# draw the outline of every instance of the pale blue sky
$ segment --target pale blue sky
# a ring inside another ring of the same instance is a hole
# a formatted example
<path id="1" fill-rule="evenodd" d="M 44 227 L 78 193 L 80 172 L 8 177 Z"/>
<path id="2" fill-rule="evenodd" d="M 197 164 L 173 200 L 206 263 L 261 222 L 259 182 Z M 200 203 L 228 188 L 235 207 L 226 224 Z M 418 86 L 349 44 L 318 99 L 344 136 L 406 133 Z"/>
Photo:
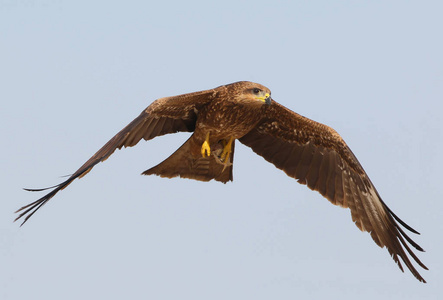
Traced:
<path id="1" fill-rule="evenodd" d="M 217 4 L 207 1 L 120 1 L 0 0 L 0 80 L 1 180 L 3 187 L 0 215 L 0 299 L 297 299 L 433 299 L 441 292 L 443 240 L 443 195 L 441 174 L 443 75 L 442 2 L 432 1 L 224 1 Z M 281 172 L 241 144 L 237 144 L 233 182 L 227 185 L 138 175 L 170 155 L 189 135 L 183 134 L 169 135 L 120 151 L 57 195 L 23 227 L 13 221 L 15 209 L 38 198 L 40 194 L 25 192 L 21 187 L 45 187 L 61 182 L 60 176 L 70 174 L 156 98 L 211 88 L 240 80 L 256 81 L 270 88 L 274 99 L 296 112 L 335 128 L 356 154 L 387 204 L 406 222 L 423 234 L 413 238 L 428 251 L 418 255 L 431 271 L 421 271 L 428 284 L 420 284 L 407 270 L 403 275 L 385 249 L 378 248 L 367 233 L 361 233 L 351 221 L 350 212 L 335 206 Z"/>

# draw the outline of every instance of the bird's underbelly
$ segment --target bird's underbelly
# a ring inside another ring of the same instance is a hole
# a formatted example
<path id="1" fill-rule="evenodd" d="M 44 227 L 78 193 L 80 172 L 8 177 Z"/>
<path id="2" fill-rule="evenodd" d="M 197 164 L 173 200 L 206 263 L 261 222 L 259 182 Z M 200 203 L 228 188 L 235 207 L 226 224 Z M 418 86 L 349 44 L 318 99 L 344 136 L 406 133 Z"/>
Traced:
<path id="1" fill-rule="evenodd" d="M 206 125 L 202 126 L 196 128 L 195 133 L 194 133 L 199 140 L 205 140 L 208 133 L 209 133 L 209 141 L 216 142 L 221 140 L 238 139 L 242 137 L 250 131 L 254 126 L 234 126 L 230 124 L 225 124 L 221 123 L 220 126 L 215 127 Z"/>
<path id="2" fill-rule="evenodd" d="M 210 135 L 210 140 L 213 141 L 230 139 L 231 138 L 238 139 L 242 137 L 254 128 L 257 123 L 258 123 L 259 119 L 253 117 L 246 113 L 247 114 L 232 114 L 224 115 L 224 117 L 215 116 L 211 118 L 209 115 L 204 122 L 197 122 L 195 130 L 195 134 L 202 137 L 204 140 L 208 132 Z"/>

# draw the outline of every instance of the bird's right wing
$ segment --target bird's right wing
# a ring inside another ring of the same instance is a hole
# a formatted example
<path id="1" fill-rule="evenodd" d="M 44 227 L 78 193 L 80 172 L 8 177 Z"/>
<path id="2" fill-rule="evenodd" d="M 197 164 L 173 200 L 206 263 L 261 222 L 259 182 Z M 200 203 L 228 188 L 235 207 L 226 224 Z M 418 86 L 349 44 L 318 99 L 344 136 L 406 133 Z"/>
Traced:
<path id="1" fill-rule="evenodd" d="M 266 111 L 263 121 L 257 125 L 254 129 L 239 140 L 291 177 L 297 179 L 299 183 L 307 185 L 310 189 L 318 191 L 333 204 L 350 208 L 353 220 L 360 230 L 369 232 L 376 243 L 381 247 L 386 247 L 396 263 L 403 270 L 399 257 L 403 260 L 410 271 L 419 281 L 426 282 L 410 261 L 408 254 L 424 269 L 428 269 L 418 258 L 409 247 L 408 243 L 418 250 L 423 251 L 402 229 L 398 222 L 407 229 L 414 233 L 419 234 L 393 213 L 383 201 L 366 173 L 353 153 L 336 131 L 329 127 L 299 115 L 274 101 Z"/>
<path id="2" fill-rule="evenodd" d="M 14 220 L 16 221 L 24 217 L 22 225 L 41 207 L 61 190 L 67 187 L 73 180 L 84 176 L 97 164 L 106 160 L 115 150 L 124 147 L 131 147 L 135 145 L 142 139 L 149 140 L 155 137 L 170 133 L 183 132 L 190 132 L 194 131 L 197 117 L 199 111 L 204 105 L 212 100 L 216 94 L 216 90 L 207 90 L 198 92 L 163 98 L 156 100 L 148 107 L 135 119 L 113 137 L 74 173 L 65 181 L 53 187 L 40 189 L 24 189 L 28 191 L 41 191 L 49 189 L 54 189 L 39 199 L 23 207 L 16 211 L 20 215 Z"/>

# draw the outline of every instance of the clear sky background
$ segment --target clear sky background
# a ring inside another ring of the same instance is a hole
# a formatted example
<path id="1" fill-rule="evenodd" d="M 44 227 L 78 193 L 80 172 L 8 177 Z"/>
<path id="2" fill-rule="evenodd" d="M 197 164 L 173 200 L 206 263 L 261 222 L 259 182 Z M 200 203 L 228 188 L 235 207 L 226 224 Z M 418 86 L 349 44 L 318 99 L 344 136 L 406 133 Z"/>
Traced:
<path id="1" fill-rule="evenodd" d="M 275 1 L 123 1 L 0 0 L 0 136 L 2 197 L 0 212 L 0 299 L 374 299 L 433 299 L 442 294 L 443 213 L 442 164 L 443 38 L 442 1 Z M 238 142 L 232 184 L 139 176 L 141 172 L 161 162 L 189 137 L 188 133 L 169 135 L 120 151 L 57 195 L 24 226 L 12 222 L 15 210 L 44 194 L 25 192 L 22 187 L 47 187 L 61 182 L 64 175 L 71 174 L 99 148 L 157 98 L 211 88 L 240 80 L 256 81 L 270 88 L 275 100 L 305 116 L 333 127 L 343 136 L 392 210 L 423 235 L 413 237 L 428 252 L 417 254 L 431 270 L 421 272 L 428 284 L 419 283 L 408 271 L 402 274 L 385 249 L 378 248 L 367 233 L 361 233 L 351 220 L 350 211 L 331 205 L 326 199 L 293 180 Z"/>

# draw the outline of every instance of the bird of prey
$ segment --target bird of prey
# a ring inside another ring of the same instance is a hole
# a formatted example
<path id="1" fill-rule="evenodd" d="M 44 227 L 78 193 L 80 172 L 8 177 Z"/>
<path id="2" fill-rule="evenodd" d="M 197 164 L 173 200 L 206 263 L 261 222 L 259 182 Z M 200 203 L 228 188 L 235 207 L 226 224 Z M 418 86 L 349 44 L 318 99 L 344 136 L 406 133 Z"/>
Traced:
<path id="1" fill-rule="evenodd" d="M 166 134 L 180 132 L 193 132 L 189 139 L 169 157 L 156 166 L 147 170 L 141 174 L 148 175 L 153 174 L 170 178 L 178 176 L 203 181 L 215 180 L 225 183 L 233 180 L 233 161 L 235 140 L 238 140 L 291 177 L 313 190 L 317 191 L 335 205 L 350 209 L 352 219 L 360 230 L 369 232 L 376 244 L 381 247 L 385 247 L 403 272 L 400 257 L 413 275 L 421 282 L 426 282 L 411 262 L 410 257 L 423 268 L 428 269 L 409 248 L 408 243 L 418 250 L 423 251 L 405 232 L 400 225 L 413 233 L 420 234 L 394 214 L 384 202 L 358 160 L 338 133 L 330 127 L 313 121 L 294 112 L 274 101 L 268 88 L 253 82 L 241 81 L 198 92 L 157 99 L 136 118 L 112 138 L 74 173 L 59 185 L 44 189 L 26 189 L 32 191 L 53 190 L 41 198 L 19 209 L 20 214 L 16 219 L 24 218 L 22 225 L 40 208 L 56 194 L 77 179 L 83 177 L 97 164 L 107 159 L 115 150 L 136 145 L 141 139 L 148 140 Z"/>

